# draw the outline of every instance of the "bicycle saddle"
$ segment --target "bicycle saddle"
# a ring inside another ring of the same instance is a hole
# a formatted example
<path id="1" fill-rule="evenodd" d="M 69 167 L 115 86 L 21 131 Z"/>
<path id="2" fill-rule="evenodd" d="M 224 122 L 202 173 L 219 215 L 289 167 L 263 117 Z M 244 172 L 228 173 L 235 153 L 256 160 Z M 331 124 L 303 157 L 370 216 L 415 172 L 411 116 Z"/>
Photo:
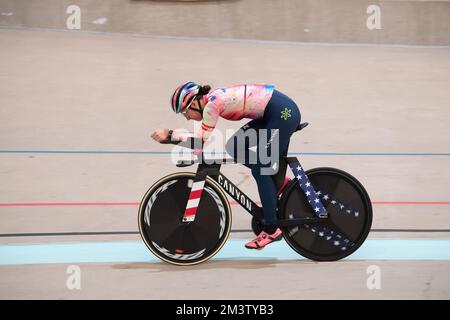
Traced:
<path id="1" fill-rule="evenodd" d="M 299 131 L 303 129 L 309 125 L 309 123 L 307 122 L 303 123 L 300 123 L 296 129 L 296 131 Z"/>

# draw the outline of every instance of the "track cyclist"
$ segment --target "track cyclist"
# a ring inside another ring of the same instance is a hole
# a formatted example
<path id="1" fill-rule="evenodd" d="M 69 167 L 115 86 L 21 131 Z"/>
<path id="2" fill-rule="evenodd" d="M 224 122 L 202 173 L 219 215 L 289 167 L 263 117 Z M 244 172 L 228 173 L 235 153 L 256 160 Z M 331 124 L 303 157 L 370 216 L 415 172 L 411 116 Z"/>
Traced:
<path id="1" fill-rule="evenodd" d="M 249 149 L 254 146 L 250 143 L 244 146 L 245 155 L 238 155 L 238 143 L 248 129 L 254 129 L 257 134 L 257 144 L 260 139 L 271 137 L 268 141 L 264 140 L 267 154 L 272 154 L 272 148 L 281 155 L 288 147 L 290 138 L 300 123 L 301 115 L 298 107 L 293 100 L 276 89 L 273 85 L 259 84 L 246 84 L 214 89 L 207 85 L 203 86 L 193 82 L 188 82 L 176 88 L 172 96 L 171 103 L 172 108 L 175 113 L 181 113 L 187 120 L 202 121 L 200 133 L 194 135 L 206 142 L 216 126 L 219 117 L 233 121 L 238 121 L 244 118 L 252 119 L 239 129 L 228 141 L 225 146 L 226 150 L 236 161 L 248 167 L 256 181 L 264 215 L 264 228 L 256 238 L 245 244 L 246 249 L 261 249 L 272 242 L 281 240 L 282 232 L 277 223 L 276 209 L 277 205 L 277 192 L 275 183 L 272 177 L 277 173 L 267 174 L 271 166 L 260 160 L 260 153 Z M 165 128 L 158 128 L 151 134 L 151 138 L 159 142 L 163 143 L 169 140 L 178 141 L 186 139 L 186 133 L 179 132 Z M 265 134 L 263 138 L 260 133 L 265 129 L 273 134 Z M 247 161 L 253 157 L 257 161 Z"/>

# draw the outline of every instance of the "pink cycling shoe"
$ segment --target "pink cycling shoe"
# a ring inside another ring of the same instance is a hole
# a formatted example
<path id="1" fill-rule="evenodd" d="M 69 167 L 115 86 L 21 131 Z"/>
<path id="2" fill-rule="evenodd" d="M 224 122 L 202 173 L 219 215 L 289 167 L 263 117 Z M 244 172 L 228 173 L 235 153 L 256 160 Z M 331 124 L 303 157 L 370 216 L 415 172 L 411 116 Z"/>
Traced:
<path id="1" fill-rule="evenodd" d="M 264 231 L 261 232 L 258 236 L 258 237 L 251 241 L 245 244 L 245 247 L 249 249 L 261 249 L 265 247 L 267 245 L 271 243 L 276 241 L 280 241 L 282 238 L 282 233 L 281 229 L 277 228 L 275 232 L 273 234 L 269 234 Z"/>

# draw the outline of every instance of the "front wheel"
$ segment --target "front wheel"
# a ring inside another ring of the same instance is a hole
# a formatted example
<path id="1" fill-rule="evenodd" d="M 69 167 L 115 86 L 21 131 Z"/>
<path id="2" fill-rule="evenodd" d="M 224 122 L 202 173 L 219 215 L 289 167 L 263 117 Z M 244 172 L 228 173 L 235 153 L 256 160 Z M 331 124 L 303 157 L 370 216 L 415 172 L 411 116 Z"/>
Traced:
<path id="1" fill-rule="evenodd" d="M 368 235 L 372 222 L 372 208 L 370 199 L 368 194 L 360 182 L 355 178 L 344 171 L 332 168 L 317 168 L 306 171 L 307 176 L 314 187 L 317 195 L 320 199 L 328 212 L 328 218 L 324 218 L 314 223 L 285 227 L 283 231 L 285 240 L 296 252 L 307 258 L 318 261 L 335 261 L 350 255 L 360 247 Z M 307 198 L 295 178 L 286 189 L 280 203 L 280 219 L 317 218 L 308 202 Z"/>
<path id="2" fill-rule="evenodd" d="M 138 218 L 140 235 L 148 248 L 159 258 L 166 262 L 177 265 L 194 265 L 208 260 L 220 250 L 228 238 L 231 228 L 231 210 L 224 194 L 220 187 L 208 176 L 205 181 L 204 188 L 198 206 L 196 217 L 193 222 L 186 223 L 182 222 L 184 212 L 195 177 L 195 173 L 176 173 L 165 177 L 156 182 L 145 195 L 140 205 Z"/>

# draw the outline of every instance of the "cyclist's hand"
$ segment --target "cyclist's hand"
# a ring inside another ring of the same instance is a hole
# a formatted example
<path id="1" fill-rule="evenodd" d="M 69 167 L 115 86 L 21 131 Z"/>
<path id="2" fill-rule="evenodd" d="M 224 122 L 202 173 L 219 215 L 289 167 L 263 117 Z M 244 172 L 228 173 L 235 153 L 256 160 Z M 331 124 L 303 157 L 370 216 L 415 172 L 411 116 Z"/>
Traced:
<path id="1" fill-rule="evenodd" d="M 156 129 L 151 135 L 151 138 L 161 143 L 162 142 L 167 142 L 168 138 L 168 134 L 169 130 L 168 128 L 158 128 L 160 129 Z"/>

